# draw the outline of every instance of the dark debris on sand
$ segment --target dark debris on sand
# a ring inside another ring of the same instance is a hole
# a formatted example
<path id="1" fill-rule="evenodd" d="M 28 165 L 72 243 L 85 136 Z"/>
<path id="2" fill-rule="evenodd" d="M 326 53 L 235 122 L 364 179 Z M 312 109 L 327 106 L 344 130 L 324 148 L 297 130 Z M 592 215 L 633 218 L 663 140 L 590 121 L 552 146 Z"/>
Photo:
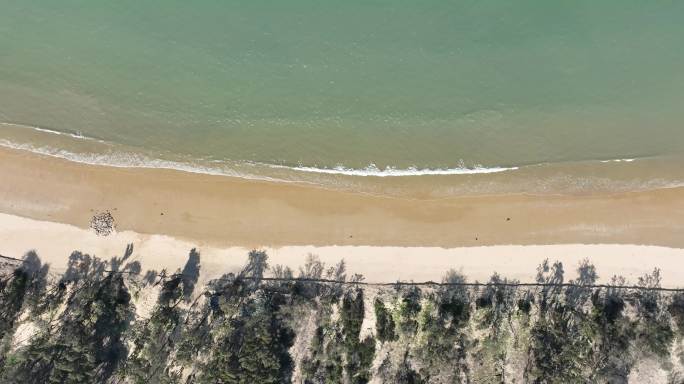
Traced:
<path id="1" fill-rule="evenodd" d="M 90 227 L 94 230 L 97 235 L 102 236 L 107 236 L 115 231 L 115 221 L 112 215 L 109 211 L 104 211 L 96 214 L 92 217 L 90 223 Z"/>

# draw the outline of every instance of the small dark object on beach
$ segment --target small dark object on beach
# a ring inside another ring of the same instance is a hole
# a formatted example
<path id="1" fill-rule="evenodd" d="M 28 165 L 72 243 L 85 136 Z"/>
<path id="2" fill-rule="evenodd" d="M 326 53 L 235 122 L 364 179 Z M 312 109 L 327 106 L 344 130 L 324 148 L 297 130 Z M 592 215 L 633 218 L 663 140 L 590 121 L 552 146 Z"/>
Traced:
<path id="1" fill-rule="evenodd" d="M 165 214 L 162 212 L 159 214 L 162 216 Z"/>
<path id="2" fill-rule="evenodd" d="M 510 221 L 512 219 L 510 217 L 506 219 L 506 221 Z"/>
<path id="3" fill-rule="evenodd" d="M 114 219 L 112 215 L 109 211 L 105 211 L 95 214 L 91 219 L 90 224 L 90 228 L 94 229 L 96 234 L 100 236 L 107 236 L 115 231 L 115 226 Z"/>

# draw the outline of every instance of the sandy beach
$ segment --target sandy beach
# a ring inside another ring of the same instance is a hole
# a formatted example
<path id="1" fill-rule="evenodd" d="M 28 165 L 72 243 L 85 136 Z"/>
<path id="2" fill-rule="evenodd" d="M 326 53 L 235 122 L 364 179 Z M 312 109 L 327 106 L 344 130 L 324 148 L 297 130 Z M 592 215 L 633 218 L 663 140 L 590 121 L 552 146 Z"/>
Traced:
<path id="1" fill-rule="evenodd" d="M 493 245 L 604 244 L 630 244 L 684 247 L 684 187 L 630 193 L 559 196 L 503 195 L 453 198 L 432 200 L 374 196 L 322 189 L 315 186 L 258 181 L 161 169 L 121 168 L 87 165 L 0 147 L 0 212 L 40 220 L 69 224 L 85 229 L 96 212 L 110 211 L 115 219 L 118 230 L 163 235 L 212 246 L 275 247 L 301 245 L 324 246 L 340 245 L 373 246 L 440 247 L 448 248 Z"/>
<path id="2" fill-rule="evenodd" d="M 143 268 L 175 270 L 185 262 L 189 249 L 196 247 L 202 252 L 206 280 L 241 267 L 250 248 L 268 249 L 272 264 L 283 264 L 297 269 L 309 254 L 316 254 L 329 265 L 345 258 L 351 272 L 363 273 L 369 281 L 438 280 L 448 268 L 460 269 L 473 280 L 486 280 L 494 272 L 523 281 L 533 281 L 536 266 L 546 258 L 563 262 L 570 278 L 576 265 L 585 257 L 596 265 L 604 281 L 616 273 L 633 280 L 656 267 L 663 269 L 663 283 L 679 287 L 684 280 L 680 267 L 684 252 L 684 189 L 677 188 L 611 195 L 571 196 L 537 196 L 515 195 L 471 197 L 436 200 L 390 198 L 328 190 L 306 185 L 264 182 L 167 170 L 120 168 L 86 165 L 15 150 L 0 149 L 0 229 L 0 254 L 17 258 L 33 248 L 58 272 L 64 268 L 68 254 L 77 249 L 106 259 L 121 254 L 127 243 L 133 243 Z M 118 232 L 107 237 L 98 236 L 88 226 L 93 213 L 109 210 L 115 218 Z"/>
<path id="3" fill-rule="evenodd" d="M 305 263 L 308 255 L 315 255 L 329 267 L 344 259 L 349 274 L 361 273 L 368 282 L 423 281 L 439 281 L 449 269 L 461 270 L 471 281 L 487 281 L 494 272 L 525 282 L 534 282 L 537 266 L 546 259 L 563 263 L 567 281 L 576 277 L 576 268 L 582 260 L 587 259 L 596 267 L 601 282 L 609 282 L 613 275 L 621 275 L 633 284 L 638 277 L 651 272 L 656 267 L 661 268 L 662 284 L 666 287 L 680 287 L 684 281 L 684 270 L 679 267 L 684 256 L 684 250 L 657 246 L 563 244 L 565 245 L 460 247 L 449 249 L 434 247 L 322 246 L 289 246 L 274 248 L 261 248 L 269 254 L 269 265 L 285 265 L 296 271 Z M 201 253 L 201 281 L 205 282 L 229 272 L 238 272 L 245 264 L 249 249 L 242 247 L 223 247 L 204 245 L 160 235 L 145 235 L 129 231 L 120 232 L 106 237 L 98 236 L 92 232 L 69 225 L 28 219 L 0 213 L 0 255 L 18 258 L 30 250 L 35 250 L 43 262 L 49 263 L 51 272 L 59 274 L 66 269 L 69 254 L 76 249 L 105 260 L 122 255 L 127 244 L 133 244 L 134 251 L 130 261 L 140 261 L 143 271 L 150 270 L 174 272 L 185 264 L 190 249 L 195 248 Z"/>

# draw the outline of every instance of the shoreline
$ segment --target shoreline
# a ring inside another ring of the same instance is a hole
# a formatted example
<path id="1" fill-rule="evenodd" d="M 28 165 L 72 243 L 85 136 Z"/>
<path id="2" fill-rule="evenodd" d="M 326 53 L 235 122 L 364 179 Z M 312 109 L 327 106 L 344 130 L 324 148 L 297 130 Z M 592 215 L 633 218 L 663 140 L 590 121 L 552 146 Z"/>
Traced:
<path id="1" fill-rule="evenodd" d="M 664 154 L 658 156 L 642 156 L 606 159 L 571 160 L 556 162 L 465 166 L 462 162 L 448 166 L 441 165 L 431 168 L 379 168 L 372 163 L 360 168 L 345 168 L 341 164 L 330 168 L 300 165 L 283 165 L 245 161 L 196 159 L 159 154 L 121 144 L 117 144 L 75 134 L 28 126 L 33 129 L 17 128 L 25 125 L 0 122 L 4 137 L 0 139 L 0 147 L 7 151 L 20 151 L 89 166 L 128 169 L 143 169 L 151 172 L 164 170 L 208 176 L 219 176 L 245 180 L 295 184 L 322 189 L 383 197 L 416 198 L 421 200 L 466 197 L 498 196 L 516 194 L 526 194 L 531 196 L 607 194 L 684 187 L 684 155 Z"/>
<path id="2" fill-rule="evenodd" d="M 439 281 L 449 269 L 459 270 L 467 276 L 469 282 L 485 282 L 496 272 L 504 277 L 525 283 L 534 282 L 537 266 L 546 259 L 551 263 L 558 261 L 563 263 L 566 282 L 577 277 L 576 268 L 585 258 L 596 267 L 600 283 L 608 283 L 613 275 L 623 276 L 631 283 L 635 283 L 638 277 L 652 272 L 655 267 L 661 270 L 663 288 L 681 288 L 684 281 L 684 270 L 678 267 L 684 257 L 684 249 L 653 246 L 602 244 L 561 244 L 556 245 L 498 246 L 462 247 L 458 248 L 373 246 L 305 246 L 259 247 L 267 252 L 270 266 L 281 265 L 289 267 L 296 273 L 305 262 L 308 255 L 316 255 L 327 267 L 344 260 L 348 275 L 360 272 L 368 283 L 391 283 L 397 281 Z M 35 250 L 42 261 L 50 264 L 51 273 L 61 274 L 66 270 L 69 255 L 76 250 L 107 260 L 115 256 L 122 256 L 127 244 L 133 244 L 133 255 L 127 260 L 140 262 L 143 274 L 148 270 L 173 272 L 183 267 L 192 248 L 197 248 L 201 255 L 201 284 L 230 272 L 238 272 L 246 262 L 249 247 L 216 247 L 161 235 L 147 235 L 128 231 L 118 232 L 105 237 L 71 225 L 34 220 L 0 213 L 0 255 L 21 258 L 28 251 Z M 624 263 L 637 258 L 639 263 Z"/>
<path id="3" fill-rule="evenodd" d="M 119 168 L 87 165 L 0 147 L 0 212 L 34 219 L 70 224 L 85 229 L 96 212 L 111 211 L 120 232 L 129 230 L 145 234 L 159 234 L 215 246 L 272 247 L 295 245 L 329 246 L 334 245 L 466 247 L 493 245 L 595 244 L 600 243 L 653 245 L 684 248 L 684 187 L 625 193 L 559 196 L 503 195 L 458 197 L 438 199 L 410 199 L 323 189 L 301 184 L 268 182 L 159 169 Z"/>

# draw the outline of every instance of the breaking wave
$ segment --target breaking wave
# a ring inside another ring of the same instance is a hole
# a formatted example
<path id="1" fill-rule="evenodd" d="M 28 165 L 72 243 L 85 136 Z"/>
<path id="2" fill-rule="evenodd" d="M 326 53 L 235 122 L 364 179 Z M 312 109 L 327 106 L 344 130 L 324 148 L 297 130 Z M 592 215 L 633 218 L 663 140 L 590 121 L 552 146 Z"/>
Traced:
<path id="1" fill-rule="evenodd" d="M 461 166 L 453 168 L 423 168 L 411 167 L 402 169 L 392 167 L 380 168 L 372 164 L 362 169 L 348 168 L 343 166 L 339 166 L 332 168 L 322 168 L 303 166 L 292 167 L 276 165 L 268 165 L 272 168 L 284 168 L 296 171 L 313 173 L 337 175 L 371 177 L 401 177 L 416 176 L 439 175 L 459 175 L 496 173 L 520 169 L 517 167 L 485 167 L 479 166 L 471 167 Z"/>

